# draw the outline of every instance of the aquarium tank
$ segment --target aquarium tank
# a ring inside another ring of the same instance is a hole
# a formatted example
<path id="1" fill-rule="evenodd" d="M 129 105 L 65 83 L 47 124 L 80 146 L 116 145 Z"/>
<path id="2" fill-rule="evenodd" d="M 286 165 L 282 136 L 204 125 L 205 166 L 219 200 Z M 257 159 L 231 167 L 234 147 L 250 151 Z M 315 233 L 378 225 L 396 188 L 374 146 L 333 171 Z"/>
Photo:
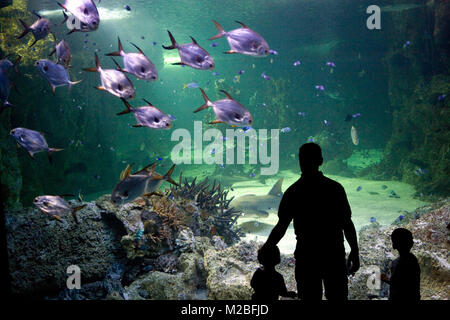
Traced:
<path id="1" fill-rule="evenodd" d="M 450 208 L 450 95 L 450 2 L 443 0 L 248 0 L 244 1 L 176 0 L 12 0 L 0 2 L 0 186 L 2 257 L 7 294 L 24 299 L 71 300 L 250 300 L 255 291 L 251 281 L 256 270 L 262 270 L 257 254 L 279 221 L 278 210 L 286 191 L 300 178 L 299 149 L 304 144 L 319 145 L 323 156 L 319 171 L 342 186 L 349 204 L 359 252 L 352 256 L 347 232 L 344 244 L 347 260 L 359 258 L 357 271 L 346 275 L 349 300 L 389 300 L 392 282 L 382 280 L 393 275 L 393 266 L 400 257 L 390 238 L 395 229 L 406 228 L 414 237 L 411 252 L 420 267 L 420 298 L 426 300 L 450 299 L 449 238 Z M 302 261 L 294 255 L 298 239 L 292 221 L 277 244 L 281 256 L 275 270 L 283 276 L 287 291 L 297 292 L 295 268 Z M 327 213 L 320 210 L 327 201 L 326 191 L 319 188 L 313 196 L 324 201 L 305 214 L 319 233 L 337 212 L 331 204 Z M 309 192 L 297 194 L 290 211 L 294 217 Z"/>

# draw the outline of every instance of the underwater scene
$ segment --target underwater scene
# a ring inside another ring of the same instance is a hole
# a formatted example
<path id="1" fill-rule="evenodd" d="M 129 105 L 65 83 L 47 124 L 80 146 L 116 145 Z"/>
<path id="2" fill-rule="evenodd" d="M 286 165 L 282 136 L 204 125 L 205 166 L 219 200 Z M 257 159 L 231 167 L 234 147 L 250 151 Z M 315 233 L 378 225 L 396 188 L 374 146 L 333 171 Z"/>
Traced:
<path id="1" fill-rule="evenodd" d="M 387 300 L 393 296 L 395 262 L 405 256 L 393 246 L 395 229 L 410 230 L 412 255 L 420 269 L 420 300 L 448 300 L 450 296 L 450 106 L 450 2 L 442 0 L 248 0 L 244 1 L 178 0 L 1 0 L 0 7 L 0 191 L 2 238 L 8 293 L 14 297 L 55 300 L 243 300 L 254 299 L 256 270 L 264 270 L 260 250 L 279 221 L 280 202 L 306 169 L 299 165 L 299 148 L 304 144 L 321 147 L 320 173 L 342 185 L 351 210 L 350 230 L 344 228 L 346 257 L 354 266 L 347 276 L 349 300 Z M 320 188 L 290 196 L 290 210 L 293 217 L 309 197 L 320 201 L 305 214 L 318 239 L 341 209 L 328 201 L 326 190 Z M 282 299 L 297 299 L 296 263 L 301 263 L 295 253 L 300 238 L 291 222 L 276 245 L 281 253 L 276 268 L 291 295 L 282 295 Z"/>

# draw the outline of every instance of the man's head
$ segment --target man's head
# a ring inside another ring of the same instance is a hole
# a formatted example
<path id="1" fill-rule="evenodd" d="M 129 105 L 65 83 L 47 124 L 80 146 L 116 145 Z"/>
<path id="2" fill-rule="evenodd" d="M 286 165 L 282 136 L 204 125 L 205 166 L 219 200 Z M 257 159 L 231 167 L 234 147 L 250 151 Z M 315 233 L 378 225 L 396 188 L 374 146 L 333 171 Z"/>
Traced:
<path id="1" fill-rule="evenodd" d="M 391 237 L 393 248 L 397 250 L 401 253 L 405 253 L 410 251 L 413 245 L 413 238 L 412 234 L 408 229 L 402 228 L 397 228 L 392 232 Z"/>
<path id="2" fill-rule="evenodd" d="M 300 168 L 303 173 L 314 172 L 318 170 L 319 166 L 321 166 L 323 162 L 322 153 L 321 149 L 319 145 L 311 142 L 312 143 L 307 143 L 302 145 L 299 149 L 299 156 Z"/>

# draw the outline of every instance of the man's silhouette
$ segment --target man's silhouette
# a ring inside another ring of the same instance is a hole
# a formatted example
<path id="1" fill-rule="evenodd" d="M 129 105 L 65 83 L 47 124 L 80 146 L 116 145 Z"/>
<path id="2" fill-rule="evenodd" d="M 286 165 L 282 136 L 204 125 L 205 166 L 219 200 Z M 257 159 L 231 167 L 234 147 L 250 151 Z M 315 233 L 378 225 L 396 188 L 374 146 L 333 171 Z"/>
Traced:
<path id="1" fill-rule="evenodd" d="M 275 246 L 283 237 L 291 221 L 293 220 L 297 243 L 295 252 L 296 264 L 295 272 L 299 298 L 306 300 L 322 300 L 322 280 L 325 287 L 325 295 L 328 300 L 346 300 L 348 295 L 348 288 L 347 273 L 354 274 L 359 268 L 359 253 L 355 228 L 351 219 L 351 211 L 344 188 L 337 182 L 326 177 L 318 170 L 323 161 L 321 149 L 316 143 L 308 143 L 301 146 L 299 150 L 299 158 L 302 174 L 300 178 L 286 190 L 281 201 L 278 212 L 279 220 L 264 246 Z M 351 251 L 346 265 L 343 232 L 351 248 Z"/>

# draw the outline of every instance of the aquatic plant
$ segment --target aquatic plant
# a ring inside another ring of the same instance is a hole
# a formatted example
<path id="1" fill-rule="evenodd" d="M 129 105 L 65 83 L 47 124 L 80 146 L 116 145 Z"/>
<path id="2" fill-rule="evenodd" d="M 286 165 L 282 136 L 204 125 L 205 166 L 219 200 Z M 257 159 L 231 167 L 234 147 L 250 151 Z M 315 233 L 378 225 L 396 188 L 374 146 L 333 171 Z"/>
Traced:
<path id="1" fill-rule="evenodd" d="M 241 212 L 229 207 L 229 205 L 233 198 L 227 199 L 228 191 L 223 190 L 221 185 L 214 180 L 211 186 L 207 178 L 198 184 L 195 177 L 190 184 L 186 178 L 182 184 L 182 176 L 180 173 L 179 186 L 175 186 L 171 187 L 170 192 L 171 196 L 181 204 L 187 212 L 191 212 L 193 219 L 191 226 L 194 232 L 199 231 L 199 235 L 211 237 L 216 234 L 224 238 L 224 240 L 228 245 L 238 241 L 242 234 L 240 229 L 235 226 L 238 218 Z M 197 223 L 197 229 L 195 226 Z"/>

